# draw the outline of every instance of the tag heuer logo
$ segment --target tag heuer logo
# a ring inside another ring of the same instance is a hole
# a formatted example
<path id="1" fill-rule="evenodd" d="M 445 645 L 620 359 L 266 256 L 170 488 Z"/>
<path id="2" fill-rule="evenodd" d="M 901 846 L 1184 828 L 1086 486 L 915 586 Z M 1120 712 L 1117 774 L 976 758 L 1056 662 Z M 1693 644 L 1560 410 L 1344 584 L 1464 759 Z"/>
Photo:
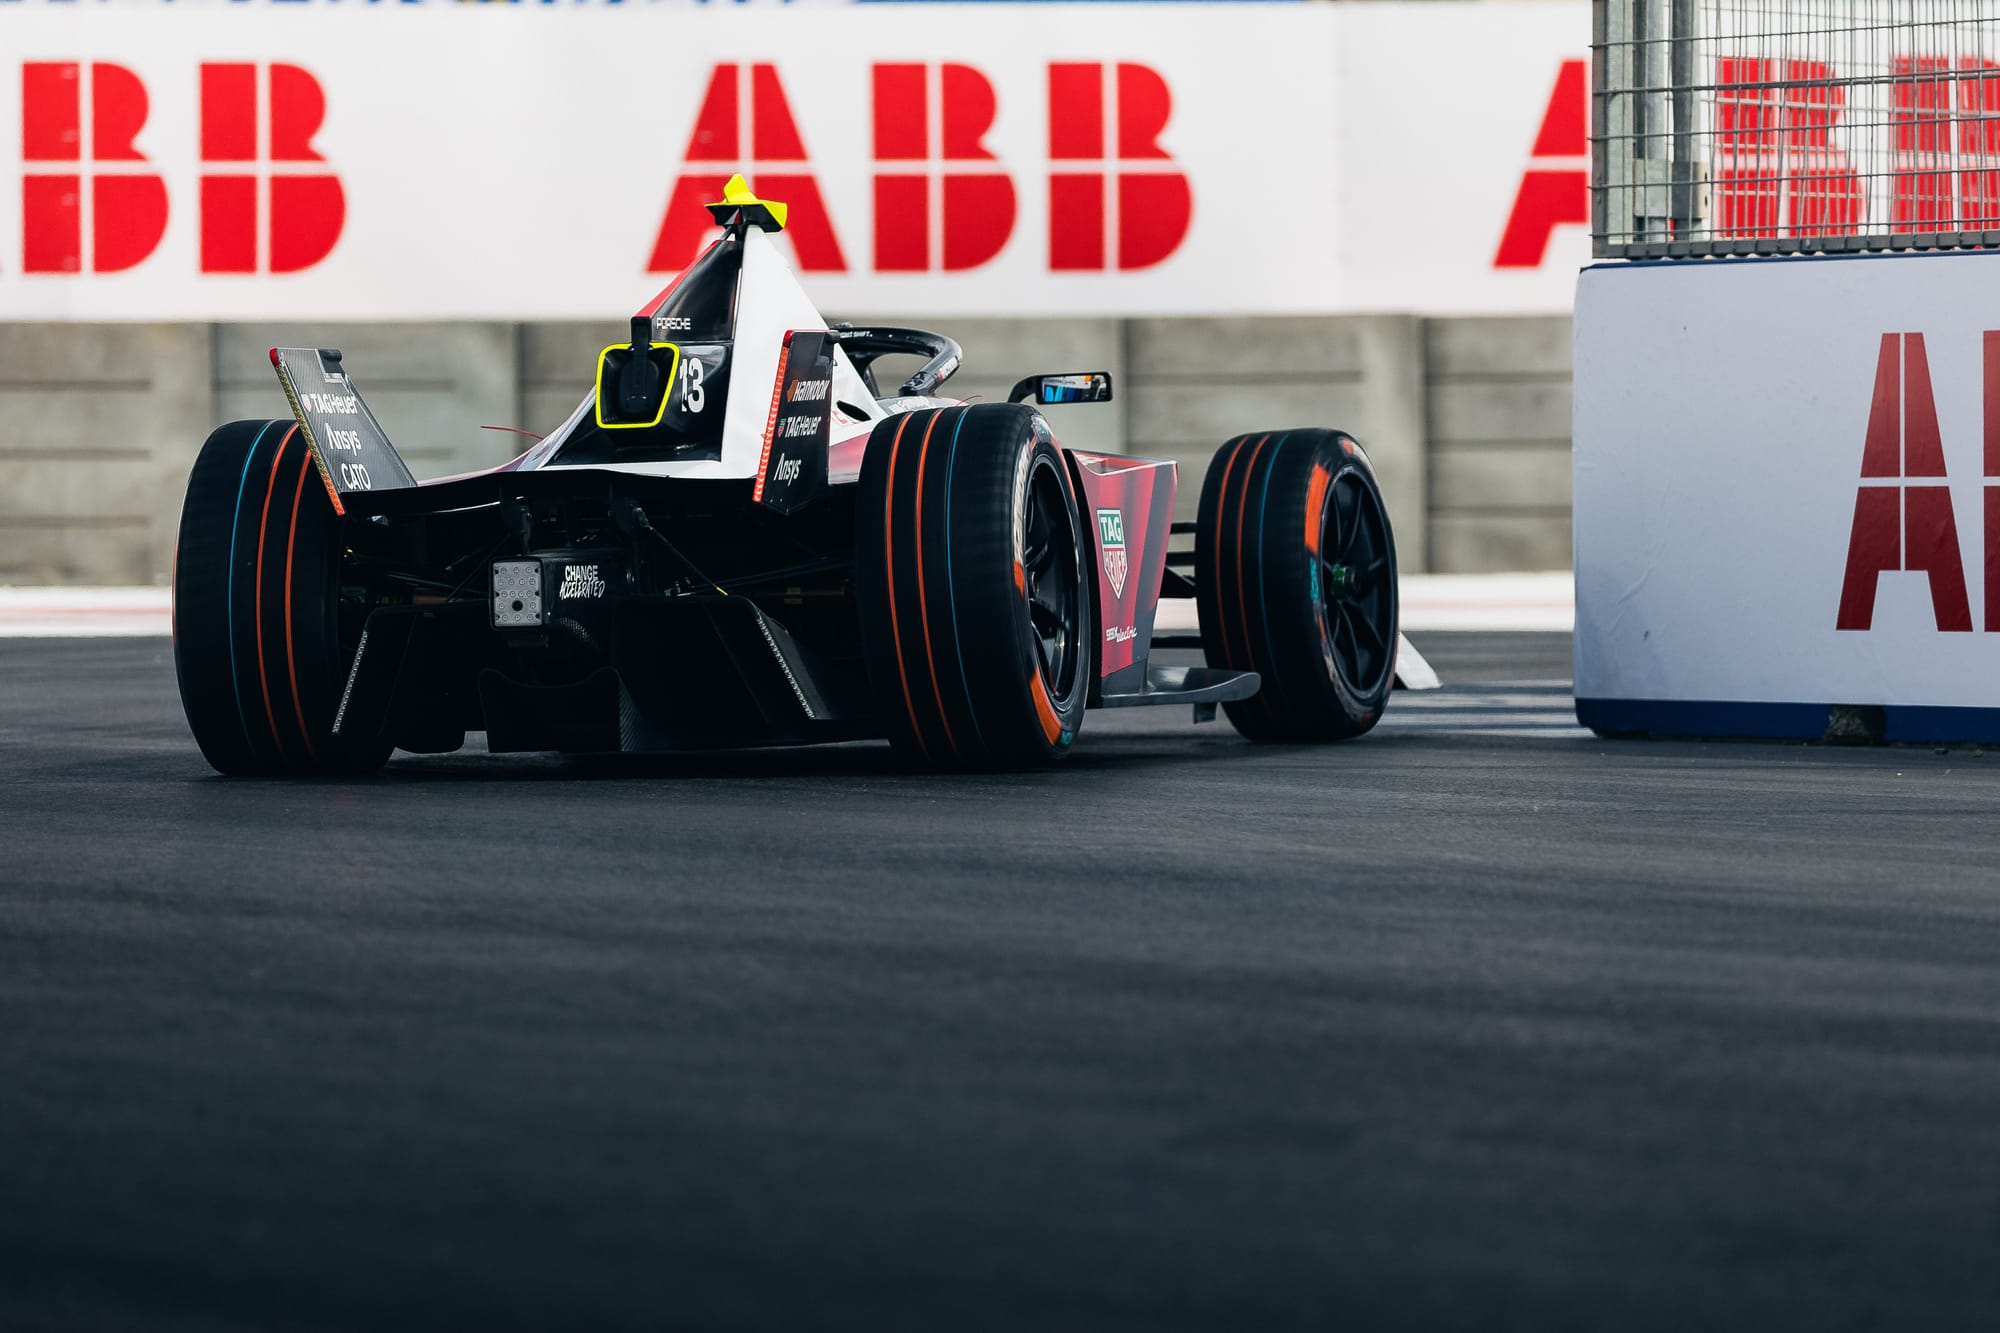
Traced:
<path id="1" fill-rule="evenodd" d="M 1100 546 L 1103 570 L 1111 585 L 1114 598 L 1121 598 L 1128 570 L 1121 509 L 1098 509 L 1096 513 L 1100 536 Z"/>

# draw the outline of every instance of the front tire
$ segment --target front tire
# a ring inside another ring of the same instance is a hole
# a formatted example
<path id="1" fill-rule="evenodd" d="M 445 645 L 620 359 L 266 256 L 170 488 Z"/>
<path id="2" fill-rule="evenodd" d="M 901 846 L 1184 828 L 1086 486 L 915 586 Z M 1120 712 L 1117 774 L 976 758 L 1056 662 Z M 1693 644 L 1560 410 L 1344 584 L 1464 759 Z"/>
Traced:
<path id="1" fill-rule="evenodd" d="M 210 434 L 191 473 L 180 525 L 173 586 L 174 655 L 181 697 L 196 742 L 212 767 L 227 775 L 317 775 L 369 773 L 387 761 L 389 745 L 357 745 L 331 731 L 353 650 L 341 642 L 338 608 L 342 526 L 301 434 L 290 421 L 242 421 L 223 426 Z"/>
<path id="2" fill-rule="evenodd" d="M 1080 727 L 1095 667 L 1095 636 L 1089 580 L 1094 577 L 1066 462 L 1037 412 L 1020 405 L 986 404 L 916 411 L 878 423 L 864 455 L 856 506 L 856 578 L 861 627 L 872 692 L 885 732 L 900 753 L 938 768 L 1018 768 L 1048 764 L 1065 756 Z"/>
<path id="3" fill-rule="evenodd" d="M 1197 602 L 1202 644 L 1210 665 L 1260 673 L 1261 690 L 1249 699 L 1223 705 L 1236 730 L 1251 740 L 1277 742 L 1325 742 L 1359 737 L 1378 722 L 1393 685 L 1399 614 L 1395 550 L 1385 504 L 1366 455 L 1352 438 L 1339 431 L 1311 429 L 1236 436 L 1212 460 L 1203 483 L 1196 535 Z"/>

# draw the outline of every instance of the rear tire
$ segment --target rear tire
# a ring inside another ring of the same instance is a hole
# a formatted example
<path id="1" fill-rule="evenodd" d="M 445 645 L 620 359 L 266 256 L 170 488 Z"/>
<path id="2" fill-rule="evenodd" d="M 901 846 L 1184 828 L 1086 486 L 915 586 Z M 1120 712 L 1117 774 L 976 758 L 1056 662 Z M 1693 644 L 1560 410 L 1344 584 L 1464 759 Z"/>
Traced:
<path id="1" fill-rule="evenodd" d="M 1388 515 L 1371 467 L 1358 444 L 1342 432 L 1312 429 L 1239 436 L 1227 442 L 1210 463 L 1202 489 L 1196 537 L 1197 602 L 1203 648 L 1211 666 L 1256 671 L 1263 680 L 1256 696 L 1223 706 L 1238 731 L 1254 741 L 1323 742 L 1357 737 L 1377 724 L 1392 688 L 1398 628 L 1396 561 Z"/>
<path id="2" fill-rule="evenodd" d="M 211 767 L 228 775 L 312 775 L 364 773 L 378 769 L 391 753 L 387 744 L 357 745 L 333 734 L 332 727 L 353 649 L 341 643 L 338 618 L 341 524 L 303 438 L 290 421 L 242 421 L 223 426 L 210 434 L 192 470 L 180 524 L 173 588 L 174 655 L 181 696 L 194 738 Z"/>
<path id="3" fill-rule="evenodd" d="M 874 700 L 886 734 L 901 753 L 929 766 L 944 768 L 1033 767 L 1064 757 L 1080 727 L 1095 666 L 1090 562 L 1066 461 L 1038 414 L 1023 405 L 984 404 L 917 411 L 878 423 L 864 455 L 856 506 L 856 576 L 861 628 Z"/>

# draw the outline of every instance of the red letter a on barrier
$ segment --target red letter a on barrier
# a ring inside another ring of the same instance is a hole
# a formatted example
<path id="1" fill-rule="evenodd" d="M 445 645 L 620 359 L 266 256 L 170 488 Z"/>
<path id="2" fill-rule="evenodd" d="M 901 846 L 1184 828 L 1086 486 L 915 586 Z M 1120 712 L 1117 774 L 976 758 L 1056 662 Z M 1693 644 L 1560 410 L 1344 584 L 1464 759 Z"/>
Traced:
<path id="1" fill-rule="evenodd" d="M 1858 491 L 1837 621 L 1838 630 L 1871 629 L 1879 574 L 1896 570 L 1928 573 L 1936 626 L 1942 632 L 1964 632 L 1973 629 L 1950 492 L 1943 482 L 1945 467 L 1923 334 L 1883 335 L 1868 422 L 1861 473 L 1864 483 Z M 1940 478 L 1934 484 L 1910 485 L 1905 478 Z"/>
<path id="2" fill-rule="evenodd" d="M 1533 161 L 1523 175 L 1493 262 L 1495 268 L 1533 268 L 1541 266 L 1555 229 L 1562 226 L 1589 224 L 1589 172 L 1583 160 L 1588 158 L 1588 65 L 1584 60 L 1569 60 L 1561 64 L 1532 152 Z M 1561 159 L 1561 166 L 1548 165 L 1553 159 Z"/>
<path id="3" fill-rule="evenodd" d="M 673 272 L 695 260 L 714 228 L 704 206 L 718 198 L 734 167 L 744 169 L 759 195 L 790 204 L 790 217 L 786 232 L 802 270 L 844 272 L 846 265 L 815 178 L 803 165 L 807 160 L 802 140 L 774 64 L 756 64 L 751 67 L 750 161 L 745 163 L 739 109 L 740 67 L 732 62 L 715 65 L 683 159 L 691 168 L 677 178 L 647 267 L 649 272 Z M 776 170 L 765 169 L 772 163 L 800 164 Z M 704 169 L 693 164 L 728 164 Z"/>

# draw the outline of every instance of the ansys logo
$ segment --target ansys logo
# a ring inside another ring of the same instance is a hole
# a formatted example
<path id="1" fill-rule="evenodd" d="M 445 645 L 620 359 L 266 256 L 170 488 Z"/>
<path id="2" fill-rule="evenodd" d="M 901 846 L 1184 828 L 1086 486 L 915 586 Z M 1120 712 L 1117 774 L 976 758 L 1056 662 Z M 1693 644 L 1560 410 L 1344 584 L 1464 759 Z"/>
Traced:
<path id="1" fill-rule="evenodd" d="M 1111 584 L 1114 597 L 1121 598 L 1128 568 L 1121 509 L 1097 509 L 1096 516 L 1099 529 L 1103 569 Z"/>

